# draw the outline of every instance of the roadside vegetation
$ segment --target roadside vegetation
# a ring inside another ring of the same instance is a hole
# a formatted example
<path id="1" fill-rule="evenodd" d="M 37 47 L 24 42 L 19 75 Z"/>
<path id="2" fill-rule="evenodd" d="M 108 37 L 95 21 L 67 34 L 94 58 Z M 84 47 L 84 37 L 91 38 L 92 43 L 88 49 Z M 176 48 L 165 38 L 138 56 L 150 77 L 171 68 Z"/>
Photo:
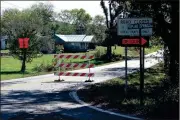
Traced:
<path id="1" fill-rule="evenodd" d="M 46 74 L 53 73 L 53 61 L 54 55 L 52 54 L 45 54 L 40 57 L 33 59 L 33 61 L 29 63 L 26 64 L 26 70 L 24 74 L 20 71 L 21 65 L 21 61 L 17 59 L 15 59 L 11 56 L 7 56 L 7 55 L 1 57 L 1 80 L 5 80 L 19 78 L 31 76 L 41 75 Z M 104 54 L 105 56 L 106 48 L 104 47 L 98 46 L 95 50 L 84 53 L 74 53 L 77 54 L 94 54 L 95 58 L 96 59 L 92 59 L 90 62 L 95 64 L 96 66 L 105 64 L 110 63 L 103 58 Z M 116 47 L 116 50 L 114 50 L 116 56 L 120 56 L 113 61 L 111 62 L 122 60 L 121 54 L 123 54 L 123 48 L 121 47 Z M 88 62 L 87 60 L 79 59 L 74 59 L 76 60 L 70 59 L 67 61 L 63 61 L 66 62 L 81 63 Z M 72 54 L 70 53 L 64 53 L 67 54 Z M 6 50 L 7 52 L 9 51 L 7 50 Z"/>
<path id="2" fill-rule="evenodd" d="M 171 86 L 167 84 L 169 84 L 165 77 L 163 63 L 160 63 L 152 68 L 146 69 L 145 72 L 145 78 L 144 99 L 144 105 L 142 106 L 140 105 L 139 100 L 139 72 L 134 73 L 130 75 L 128 75 L 128 88 L 127 95 L 125 95 L 124 87 L 125 81 L 125 80 L 121 78 L 117 78 L 107 81 L 108 82 L 98 83 L 93 85 L 89 85 L 78 91 L 78 96 L 79 94 L 80 99 L 93 105 L 95 105 L 104 109 L 108 109 L 113 111 L 122 113 L 127 114 L 135 115 L 139 117 L 151 120 L 155 120 L 170 119 L 177 120 L 178 118 L 178 103 L 179 105 L 178 98 L 178 85 L 174 86 L 176 85 Z"/>
<path id="3" fill-rule="evenodd" d="M 43 54 L 42 56 L 37 58 L 33 59 L 33 61 L 26 64 L 26 70 L 24 74 L 20 71 L 21 65 L 22 64 L 20 60 L 16 59 L 15 59 L 11 56 L 9 56 L 5 55 L 1 57 L 1 80 L 5 80 L 19 78 L 27 77 L 53 73 L 57 69 L 54 69 L 53 65 L 53 61 L 54 55 L 52 54 Z M 109 64 L 123 60 L 124 60 L 124 48 L 119 46 L 113 46 L 112 49 L 112 61 L 108 61 L 106 58 L 106 47 L 101 46 L 97 46 L 95 50 L 92 50 L 88 52 L 84 53 L 72 53 L 75 54 L 81 54 L 94 55 L 96 59 L 92 59 L 90 62 L 91 63 L 95 64 L 95 66 L 97 66 Z M 88 60 L 78 59 L 69 59 L 64 61 L 64 62 L 79 63 L 87 63 L 89 62 Z M 129 50 L 128 52 L 128 56 L 132 56 L 136 57 L 140 55 L 139 54 L 138 51 L 134 50 Z M 154 49 L 148 51 L 152 52 L 156 52 L 154 51 L 158 50 L 153 48 Z M 72 70 L 71 68 L 69 69 L 62 69 L 65 70 Z M 73 54 L 71 53 L 62 53 L 65 54 Z M 8 50 L 5 50 L 6 53 L 8 53 Z M 0 52 L 3 53 L 4 51 Z M 149 47 L 148 49 L 150 49 Z"/>

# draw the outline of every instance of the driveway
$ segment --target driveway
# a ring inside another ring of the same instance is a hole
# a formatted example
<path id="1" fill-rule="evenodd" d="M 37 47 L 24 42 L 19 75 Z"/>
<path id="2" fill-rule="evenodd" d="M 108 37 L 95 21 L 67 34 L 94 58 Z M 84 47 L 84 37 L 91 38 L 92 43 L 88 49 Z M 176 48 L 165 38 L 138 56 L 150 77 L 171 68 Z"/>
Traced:
<path id="1" fill-rule="evenodd" d="M 116 120 L 121 120 L 128 119 L 117 116 L 109 114 L 96 111 L 80 104 L 73 100 L 69 95 L 69 93 L 78 87 L 87 84 L 91 84 L 105 81 L 113 78 L 120 77 L 124 77 L 124 68 L 125 64 L 123 60 L 122 62 L 112 64 L 93 68 L 90 70 L 96 74 L 93 78 L 94 82 L 90 83 L 83 82 L 89 78 L 87 77 L 61 77 L 66 81 L 60 82 L 54 82 L 58 77 L 51 74 L 32 77 L 16 79 L 13 80 L 1 81 L 1 108 L 2 120 L 8 120 L 11 118 L 20 115 L 25 117 L 17 120 L 35 119 L 37 115 L 43 117 L 43 120 L 49 116 L 54 116 L 58 117 L 58 115 L 63 115 L 72 118 L 80 120 L 111 120 L 109 119 Z M 151 67 L 158 63 L 162 58 L 162 51 L 156 52 L 145 56 L 145 68 Z M 136 71 L 139 67 L 139 60 L 128 60 L 128 72 L 129 74 Z M 88 69 L 83 69 L 79 70 L 72 71 L 75 72 L 88 72 Z M 155 58 L 151 56 L 155 56 L 159 58 L 159 60 Z"/>

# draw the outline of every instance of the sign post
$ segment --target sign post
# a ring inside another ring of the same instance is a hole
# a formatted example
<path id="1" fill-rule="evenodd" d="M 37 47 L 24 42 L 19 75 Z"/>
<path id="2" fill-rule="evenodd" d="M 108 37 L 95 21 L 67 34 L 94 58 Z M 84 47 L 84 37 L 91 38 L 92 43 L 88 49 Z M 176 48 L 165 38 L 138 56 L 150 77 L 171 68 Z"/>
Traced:
<path id="1" fill-rule="evenodd" d="M 147 37 L 152 35 L 152 18 L 123 18 L 118 20 L 118 29 L 117 34 L 120 36 L 124 36 L 125 38 L 121 40 L 121 46 L 128 47 L 140 47 L 140 104 L 143 105 L 143 97 L 144 91 L 143 93 L 144 85 L 144 47 L 149 46 L 149 38 L 148 40 L 143 38 L 143 37 Z M 127 62 L 125 61 L 126 70 L 125 71 L 125 76 L 127 76 Z M 138 37 L 139 38 L 136 38 L 134 37 Z M 127 55 L 126 58 L 127 60 Z M 126 87 L 125 88 L 126 90 Z"/>
<path id="2" fill-rule="evenodd" d="M 125 97 L 127 94 L 127 90 L 128 82 L 127 84 L 128 79 L 127 74 L 127 52 L 128 50 L 127 49 L 129 48 L 125 47 Z"/>
<path id="3" fill-rule="evenodd" d="M 142 45 L 141 47 L 142 42 L 141 35 L 141 28 L 139 28 L 139 33 L 140 47 L 140 104 L 143 105 L 143 95 L 144 81 L 144 61 L 143 63 L 144 59 L 144 51 L 142 49 Z M 144 47 L 143 48 L 144 50 Z"/>

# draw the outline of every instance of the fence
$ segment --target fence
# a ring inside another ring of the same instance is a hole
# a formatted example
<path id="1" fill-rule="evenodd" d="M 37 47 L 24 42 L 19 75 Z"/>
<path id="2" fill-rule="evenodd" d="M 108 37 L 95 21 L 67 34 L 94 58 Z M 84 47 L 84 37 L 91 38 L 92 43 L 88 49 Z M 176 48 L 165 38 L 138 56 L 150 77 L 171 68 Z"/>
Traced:
<path id="1" fill-rule="evenodd" d="M 94 73 L 91 73 L 90 69 L 94 67 L 95 67 L 95 65 L 90 63 L 90 60 L 94 58 L 94 56 L 92 55 L 69 55 L 57 54 L 59 55 L 54 55 L 54 61 L 55 59 L 54 68 L 59 68 L 59 71 L 58 72 L 54 72 L 54 75 L 59 76 L 59 77 L 58 81 L 63 81 L 65 80 L 61 79 L 61 76 L 76 76 L 87 77 L 90 79 L 86 80 L 85 82 L 90 82 L 94 81 L 89 78 L 93 77 L 94 75 Z M 89 68 L 89 73 L 85 73 L 69 72 L 63 72 L 62 73 L 61 68 L 65 68 L 63 69 L 70 68 L 74 69 L 77 68 Z M 64 60 L 68 60 L 69 59 L 87 59 L 89 63 L 64 63 Z"/>

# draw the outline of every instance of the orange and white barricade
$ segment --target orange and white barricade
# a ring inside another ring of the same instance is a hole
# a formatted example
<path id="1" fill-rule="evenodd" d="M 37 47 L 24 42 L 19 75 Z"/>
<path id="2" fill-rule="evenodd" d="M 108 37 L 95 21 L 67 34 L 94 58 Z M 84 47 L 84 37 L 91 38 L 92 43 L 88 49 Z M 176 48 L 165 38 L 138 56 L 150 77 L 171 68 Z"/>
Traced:
<path id="1" fill-rule="evenodd" d="M 59 68 L 59 70 L 58 72 L 54 72 L 54 75 L 59 76 L 58 82 L 59 81 L 65 81 L 60 78 L 62 76 L 74 76 L 89 77 L 88 81 L 87 79 L 86 82 L 90 82 L 94 81 L 90 79 L 90 78 L 94 76 L 94 73 L 91 73 L 90 68 L 96 67 L 95 66 L 95 65 L 90 63 L 90 60 L 94 58 L 94 56 L 92 55 L 69 55 L 57 54 L 59 55 L 54 55 L 54 61 L 55 59 L 54 68 Z M 80 68 L 89 68 L 89 73 L 85 73 L 69 72 L 62 72 L 60 69 L 61 68 L 73 68 L 71 69 Z M 64 63 L 63 61 L 64 59 L 68 60 L 69 59 L 88 59 L 89 63 Z"/>

